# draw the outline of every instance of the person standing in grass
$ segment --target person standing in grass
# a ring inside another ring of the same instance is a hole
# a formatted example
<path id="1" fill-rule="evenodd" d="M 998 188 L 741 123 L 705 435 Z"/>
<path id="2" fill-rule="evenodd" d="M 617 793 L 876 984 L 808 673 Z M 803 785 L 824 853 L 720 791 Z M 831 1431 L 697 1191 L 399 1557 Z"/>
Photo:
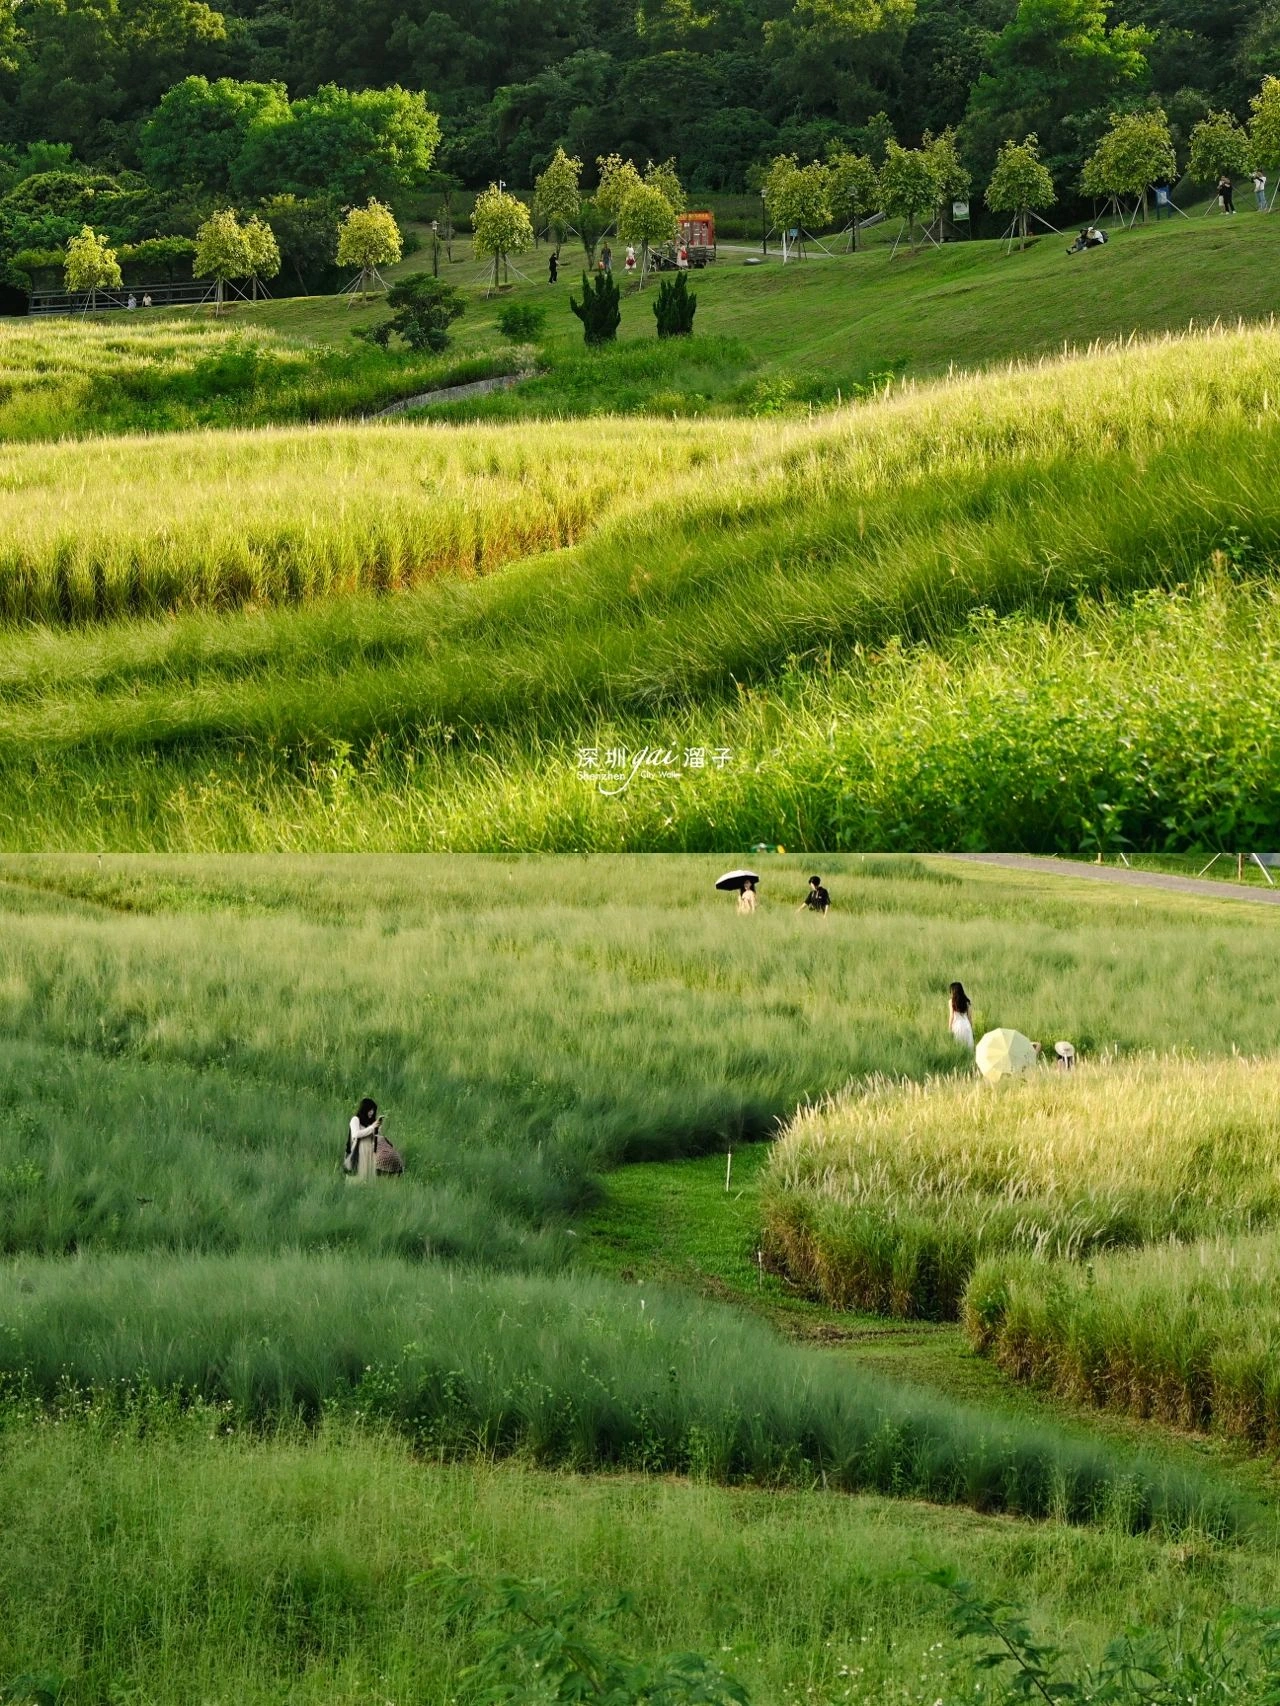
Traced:
<path id="1" fill-rule="evenodd" d="M 548 267 L 548 283 L 554 286 L 558 280 L 558 256 L 553 248 L 549 256 Z"/>
<path id="2" fill-rule="evenodd" d="M 743 883 L 739 893 L 737 909 L 740 914 L 752 914 L 756 911 L 757 901 L 756 885 L 753 879 L 747 879 Z"/>
<path id="3" fill-rule="evenodd" d="M 972 1022 L 973 1006 L 961 982 L 952 982 L 949 991 L 949 1028 L 954 1039 L 972 1053 L 976 1049 Z"/>
<path id="4" fill-rule="evenodd" d="M 353 1173 L 357 1170 L 360 1144 L 365 1141 L 372 1141 L 376 1144 L 380 1137 L 381 1123 L 376 1103 L 370 1098 L 364 1098 L 360 1103 L 356 1112 L 350 1120 L 343 1165 L 344 1172 Z"/>
<path id="5" fill-rule="evenodd" d="M 1252 180 L 1255 193 L 1257 212 L 1267 212 L 1267 201 L 1266 197 L 1267 181 L 1265 173 L 1259 168 L 1252 173 Z"/>
<path id="6" fill-rule="evenodd" d="M 606 239 L 600 251 L 600 268 L 607 274 L 611 274 L 612 266 L 612 250 Z"/>
<path id="7" fill-rule="evenodd" d="M 830 896 L 819 875 L 811 876 L 809 890 L 803 903 L 804 908 L 825 916 L 830 908 Z"/>
<path id="8" fill-rule="evenodd" d="M 1228 174 L 1224 173 L 1218 181 L 1218 193 L 1221 210 L 1226 214 L 1235 214 L 1233 181 Z"/>

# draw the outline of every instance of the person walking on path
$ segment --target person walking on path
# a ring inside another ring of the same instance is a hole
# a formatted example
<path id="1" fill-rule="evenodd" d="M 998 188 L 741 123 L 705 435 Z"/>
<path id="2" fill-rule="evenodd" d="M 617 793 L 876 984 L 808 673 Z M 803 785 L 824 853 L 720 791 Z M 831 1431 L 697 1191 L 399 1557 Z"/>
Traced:
<path id="1" fill-rule="evenodd" d="M 952 982 L 949 991 L 949 1027 L 953 1038 L 970 1052 L 974 1052 L 975 1044 L 972 1021 L 973 1007 L 961 982 Z"/>
<path id="2" fill-rule="evenodd" d="M 1225 173 L 1220 178 L 1218 184 L 1218 192 L 1220 205 L 1224 214 L 1235 214 L 1233 183 L 1229 175 Z"/>

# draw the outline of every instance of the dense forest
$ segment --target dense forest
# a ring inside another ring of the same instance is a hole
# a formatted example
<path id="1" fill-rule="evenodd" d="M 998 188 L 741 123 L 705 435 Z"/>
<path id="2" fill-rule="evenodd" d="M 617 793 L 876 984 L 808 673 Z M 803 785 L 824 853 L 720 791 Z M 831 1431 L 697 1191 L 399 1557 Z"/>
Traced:
<path id="1" fill-rule="evenodd" d="M 526 189 L 560 144 L 584 160 L 589 187 L 597 157 L 615 151 L 641 162 L 674 156 L 685 185 L 705 193 L 752 189 L 763 162 L 780 152 L 818 158 L 837 142 L 879 159 L 890 136 L 910 146 L 951 126 L 980 188 L 1003 141 L 1035 131 L 1043 159 L 1068 196 L 1077 190 L 1081 163 L 1116 108 L 1162 105 L 1183 150 L 1192 126 L 1212 109 L 1246 115 L 1249 97 L 1280 62 L 1280 0 L 911 0 L 310 0 L 0 0 L 0 265 L 21 252 L 48 252 L 87 220 L 133 246 L 190 233 L 201 211 L 228 199 L 265 206 L 299 281 L 322 254 L 331 206 L 359 197 L 503 180 Z"/>

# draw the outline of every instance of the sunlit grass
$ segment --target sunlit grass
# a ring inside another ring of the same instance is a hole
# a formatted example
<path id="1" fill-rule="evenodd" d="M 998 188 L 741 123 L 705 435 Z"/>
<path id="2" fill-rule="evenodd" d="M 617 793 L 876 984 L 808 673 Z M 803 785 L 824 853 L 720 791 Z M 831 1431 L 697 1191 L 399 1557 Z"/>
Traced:
<path id="1" fill-rule="evenodd" d="M 800 1113 L 775 1151 L 764 1197 L 768 1245 L 793 1278 L 836 1305 L 904 1316 L 955 1318 L 976 1263 L 983 1257 L 1016 1251 L 1049 1262 L 1076 1262 L 1113 1247 L 1254 1231 L 1280 1218 L 1280 1064 L 1273 1060 L 1208 1062 L 1156 1056 L 1062 1073 L 1045 1068 L 996 1087 L 975 1078 L 858 1090 Z M 1000 1023 L 1026 1028 L 1036 1020 L 983 999 L 978 1016 L 980 1029 Z M 1166 998 L 1175 1003 L 1186 986 L 1180 974 L 1170 979 Z"/>

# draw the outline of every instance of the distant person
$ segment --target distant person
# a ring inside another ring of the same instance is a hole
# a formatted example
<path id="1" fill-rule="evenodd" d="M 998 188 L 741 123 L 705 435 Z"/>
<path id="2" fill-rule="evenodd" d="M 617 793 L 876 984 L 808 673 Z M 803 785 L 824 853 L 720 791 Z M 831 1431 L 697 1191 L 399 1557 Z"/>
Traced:
<path id="1" fill-rule="evenodd" d="M 1252 173 L 1252 181 L 1255 194 L 1257 212 L 1267 212 L 1267 179 L 1265 173 L 1258 169 Z"/>
<path id="2" fill-rule="evenodd" d="M 1073 254 L 1085 250 L 1104 246 L 1108 240 L 1107 234 L 1095 225 L 1082 228 L 1076 241 L 1068 250 L 1068 254 Z"/>
<path id="3" fill-rule="evenodd" d="M 553 249 L 549 255 L 548 266 L 548 281 L 550 285 L 555 285 L 558 280 L 558 256 Z"/>
<path id="4" fill-rule="evenodd" d="M 678 270 L 688 270 L 690 264 L 687 246 L 682 243 L 677 252 L 676 263 Z"/>
<path id="5" fill-rule="evenodd" d="M 1155 219 L 1157 223 L 1163 217 L 1173 218 L 1175 214 L 1170 185 L 1166 182 L 1161 182 L 1154 185 L 1155 209 Z"/>
<path id="6" fill-rule="evenodd" d="M 376 1146 L 381 1130 L 381 1121 L 376 1104 L 371 1098 L 365 1098 L 360 1103 L 356 1112 L 350 1119 L 343 1164 L 344 1172 L 353 1173 L 357 1171 L 360 1143 L 371 1140 Z"/>
<path id="7" fill-rule="evenodd" d="M 611 274 L 612 266 L 612 251 L 610 246 L 607 241 L 603 245 L 600 254 L 600 265 L 602 270 L 607 274 Z"/>
<path id="8" fill-rule="evenodd" d="M 1055 1065 L 1057 1070 L 1070 1071 L 1074 1069 L 1076 1061 L 1076 1051 L 1073 1044 L 1068 1041 L 1057 1041 L 1054 1046 Z"/>
<path id="9" fill-rule="evenodd" d="M 975 1043 L 972 1020 L 973 1008 L 961 982 L 952 982 L 949 991 L 949 1028 L 954 1040 L 971 1052 L 975 1049 Z"/>
<path id="10" fill-rule="evenodd" d="M 150 308 L 152 305 L 152 299 L 149 293 L 144 293 L 142 304 L 143 308 Z"/>
<path id="11" fill-rule="evenodd" d="M 134 294 L 130 292 L 126 306 L 127 310 L 135 310 L 137 306 L 137 300 Z"/>
<path id="12" fill-rule="evenodd" d="M 820 876 L 814 875 L 809 879 L 809 889 L 803 904 L 806 909 L 825 915 L 830 907 L 830 895 Z"/>
<path id="13" fill-rule="evenodd" d="M 1233 183 L 1231 177 L 1225 173 L 1218 180 L 1218 197 L 1221 210 L 1224 214 L 1235 214 Z"/>
<path id="14" fill-rule="evenodd" d="M 737 907 L 738 912 L 742 914 L 753 914 L 757 906 L 757 897 L 755 880 L 746 879 L 739 892 Z"/>
<path id="15" fill-rule="evenodd" d="M 628 245 L 626 251 L 624 265 L 625 272 L 628 274 L 634 273 L 636 266 L 636 259 L 634 245 Z"/>

